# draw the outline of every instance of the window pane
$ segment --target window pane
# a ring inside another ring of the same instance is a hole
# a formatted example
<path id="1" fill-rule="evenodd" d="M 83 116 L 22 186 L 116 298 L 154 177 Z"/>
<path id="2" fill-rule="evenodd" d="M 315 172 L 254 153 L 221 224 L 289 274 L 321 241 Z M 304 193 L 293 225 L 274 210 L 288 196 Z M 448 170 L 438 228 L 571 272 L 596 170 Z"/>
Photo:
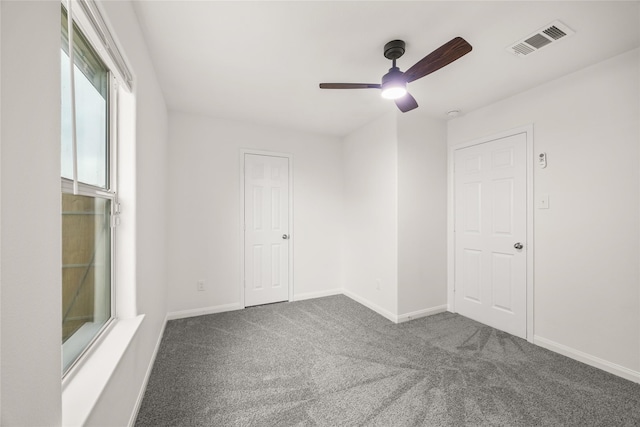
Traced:
<path id="1" fill-rule="evenodd" d="M 107 102 L 80 70 L 75 66 L 76 131 L 77 143 L 78 181 L 91 185 L 107 189 L 108 152 L 107 147 Z M 61 50 L 62 102 L 62 120 L 61 124 L 62 130 L 62 177 L 73 180 L 73 169 L 71 121 L 71 108 L 69 59 L 65 52 Z"/>
<path id="2" fill-rule="evenodd" d="M 62 193 L 62 314 L 63 372 L 68 368 L 111 317 L 111 201 L 106 199 L 68 194 Z"/>
<path id="3" fill-rule="evenodd" d="M 76 26 L 74 33 L 74 64 L 77 148 L 78 181 L 102 188 L 108 189 L 108 70 Z M 62 177 L 73 180 L 73 165 L 70 78 L 66 14 L 63 8 L 62 21 L 61 66 L 61 82 L 62 108 L 61 127 L 62 151 L 61 163 Z"/>
<path id="4" fill-rule="evenodd" d="M 106 99 L 108 91 L 107 67 L 74 22 L 74 62 L 83 74 L 91 83 L 100 94 Z M 63 5 L 61 7 L 62 11 L 61 18 L 61 47 L 68 58 L 68 31 L 67 12 Z"/>

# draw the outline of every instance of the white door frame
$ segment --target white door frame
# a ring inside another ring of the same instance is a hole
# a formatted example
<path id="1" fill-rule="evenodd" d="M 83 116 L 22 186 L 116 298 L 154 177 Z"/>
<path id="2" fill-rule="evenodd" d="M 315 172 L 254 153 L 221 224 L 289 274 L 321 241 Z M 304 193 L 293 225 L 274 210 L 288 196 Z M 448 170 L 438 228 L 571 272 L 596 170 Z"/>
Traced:
<path id="1" fill-rule="evenodd" d="M 470 141 L 450 146 L 448 152 L 448 200 L 447 233 L 448 260 L 447 265 L 447 290 L 448 310 L 455 313 L 455 297 L 454 293 L 455 277 L 455 248 L 454 225 L 455 220 L 454 185 L 454 171 L 455 151 L 461 149 L 503 138 L 524 133 L 526 137 L 526 177 L 527 181 L 526 198 L 526 239 L 527 250 L 526 261 L 526 294 L 527 298 L 526 331 L 526 340 L 533 343 L 534 333 L 534 276 L 533 272 L 534 262 L 534 223 L 533 219 L 534 211 L 533 171 L 534 163 L 533 124 L 524 126 L 516 128 Z"/>
<path id="2" fill-rule="evenodd" d="M 245 246 L 244 242 L 245 236 L 245 223 L 244 219 L 245 207 L 245 155 L 248 154 L 275 157 L 288 158 L 289 177 L 288 208 L 289 252 L 288 263 L 289 286 L 288 289 L 288 301 L 293 301 L 294 282 L 293 269 L 293 258 L 295 235 L 293 223 L 293 154 L 271 151 L 248 149 L 240 149 L 240 154 L 239 158 L 240 164 L 240 225 L 239 229 L 240 241 L 240 273 L 239 294 L 241 307 L 246 308 L 245 301 Z"/>

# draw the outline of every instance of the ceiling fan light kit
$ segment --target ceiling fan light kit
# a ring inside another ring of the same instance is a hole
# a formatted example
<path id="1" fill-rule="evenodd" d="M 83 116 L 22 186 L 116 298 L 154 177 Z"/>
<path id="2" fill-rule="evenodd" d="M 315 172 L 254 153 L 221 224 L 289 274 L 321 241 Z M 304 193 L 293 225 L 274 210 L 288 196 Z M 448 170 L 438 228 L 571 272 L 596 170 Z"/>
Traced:
<path id="1" fill-rule="evenodd" d="M 404 73 L 399 70 L 399 68 L 394 66 L 389 71 L 389 72 L 382 77 L 381 90 L 381 96 L 386 99 L 392 99 L 394 100 L 402 97 L 407 94 L 406 81 L 404 77 Z"/>
<path id="2" fill-rule="evenodd" d="M 418 107 L 417 101 L 407 91 L 406 84 L 414 81 L 440 69 L 470 52 L 473 47 L 461 37 L 456 37 L 426 56 L 411 67 L 406 72 L 402 72 L 396 65 L 396 60 L 405 53 L 405 42 L 401 40 L 393 40 L 384 45 L 384 56 L 392 61 L 392 66 L 387 74 L 382 77 L 381 84 L 367 83 L 322 83 L 318 86 L 322 89 L 365 89 L 372 88 L 381 89 L 381 97 L 388 99 L 393 99 L 400 110 L 405 113 Z"/>

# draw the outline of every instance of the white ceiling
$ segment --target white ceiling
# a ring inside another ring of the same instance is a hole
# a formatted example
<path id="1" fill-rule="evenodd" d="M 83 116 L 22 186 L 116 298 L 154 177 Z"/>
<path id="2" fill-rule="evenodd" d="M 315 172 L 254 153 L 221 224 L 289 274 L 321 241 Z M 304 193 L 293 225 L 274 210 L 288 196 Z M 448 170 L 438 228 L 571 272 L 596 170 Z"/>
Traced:
<path id="1" fill-rule="evenodd" d="M 179 111 L 339 136 L 345 135 L 388 111 L 396 108 L 392 101 L 381 99 L 378 90 L 319 90 L 319 82 L 349 82 L 378 83 L 391 65 L 381 52 L 385 43 L 396 38 L 406 41 L 406 54 L 397 62 L 404 71 L 427 54 L 456 36 L 463 36 L 473 47 L 473 51 L 441 70 L 409 84 L 409 90 L 419 103 L 419 108 L 404 114 L 424 114 L 445 120 L 447 110 L 458 109 L 464 113 L 640 46 L 640 3 L 636 1 L 473 2 L 451 1 L 336 1 L 257 1 L 133 1 L 169 110 Z M 558 19 L 574 30 L 575 34 L 523 58 L 510 55 L 504 48 Z"/>

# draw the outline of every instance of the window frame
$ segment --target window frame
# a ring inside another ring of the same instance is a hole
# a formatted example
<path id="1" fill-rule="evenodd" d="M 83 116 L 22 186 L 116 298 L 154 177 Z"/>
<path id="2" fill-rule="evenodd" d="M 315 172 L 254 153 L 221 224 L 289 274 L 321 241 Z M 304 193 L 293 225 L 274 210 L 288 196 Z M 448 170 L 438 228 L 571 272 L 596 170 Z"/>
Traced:
<path id="1" fill-rule="evenodd" d="M 117 226 L 119 222 L 120 205 L 118 199 L 118 95 L 120 85 L 118 76 L 114 71 L 104 47 L 96 46 L 98 42 L 83 26 L 82 21 L 87 20 L 82 11 L 78 14 L 77 7 L 72 9 L 73 17 L 69 16 L 68 9 L 65 5 L 66 1 L 62 0 L 61 5 L 67 15 L 67 19 L 73 19 L 73 24 L 82 34 L 93 51 L 103 62 L 108 71 L 107 76 L 108 89 L 106 102 L 107 110 L 105 130 L 106 136 L 106 188 L 96 186 L 77 181 L 77 188 L 76 195 L 110 200 L 110 222 L 109 227 L 110 249 L 110 314 L 106 322 L 98 330 L 87 328 L 83 329 L 84 325 L 67 339 L 66 343 L 61 343 L 61 348 L 78 333 L 82 336 L 77 339 L 82 345 L 71 342 L 70 346 L 84 347 L 75 357 L 73 361 L 65 368 L 63 355 L 61 371 L 63 381 L 72 376 L 73 372 L 80 366 L 114 326 L 118 318 L 117 295 Z M 74 194 L 74 183 L 72 179 L 61 177 L 61 189 L 60 198 L 64 194 Z M 87 340 L 84 335 L 93 337 Z"/>

